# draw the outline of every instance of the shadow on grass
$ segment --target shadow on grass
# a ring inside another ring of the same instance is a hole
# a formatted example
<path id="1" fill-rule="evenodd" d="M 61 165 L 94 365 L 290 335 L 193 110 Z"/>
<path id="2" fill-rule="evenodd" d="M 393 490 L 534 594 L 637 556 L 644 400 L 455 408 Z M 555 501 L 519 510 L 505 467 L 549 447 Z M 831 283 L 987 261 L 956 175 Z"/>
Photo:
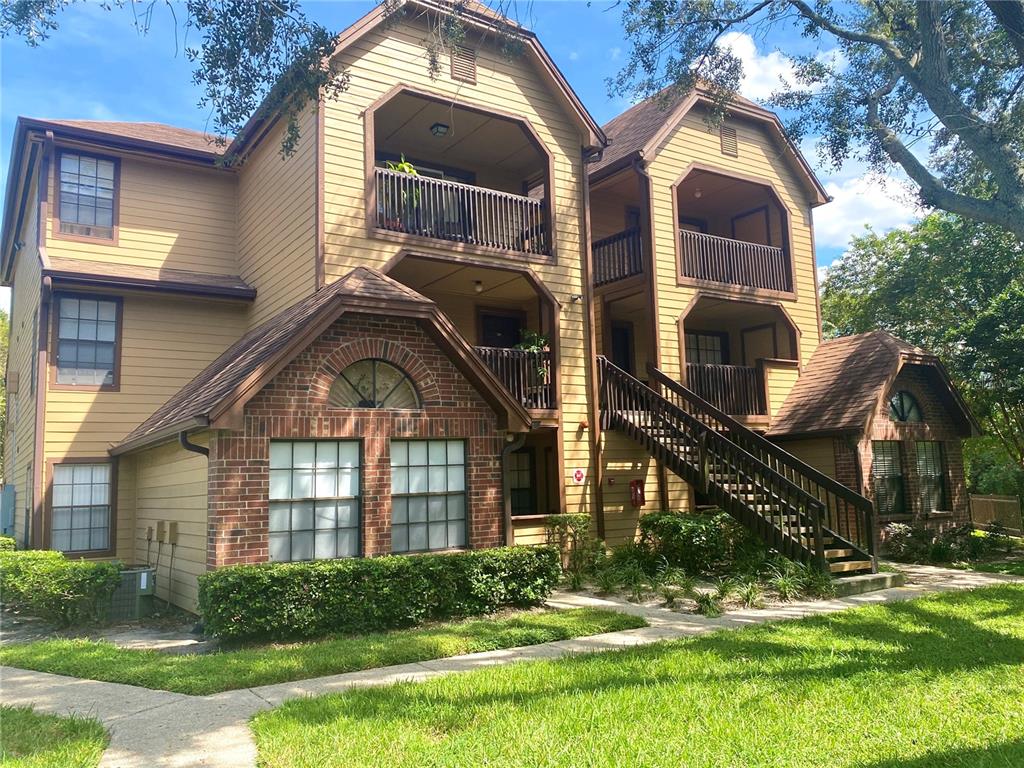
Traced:
<path id="1" fill-rule="evenodd" d="M 1024 738 L 983 747 L 965 748 L 932 752 L 920 757 L 904 759 L 898 758 L 863 764 L 860 768 L 1007 768 L 1024 766 Z"/>
<path id="2" fill-rule="evenodd" d="M 982 625 L 1024 616 L 1024 587 L 1002 586 L 969 592 L 945 594 L 937 598 L 875 606 L 843 613 L 726 632 L 644 648 L 565 658 L 544 669 L 543 674 L 520 669 L 490 673 L 505 676 L 498 686 L 481 677 L 479 684 L 452 684 L 440 692 L 431 684 L 401 684 L 383 689 L 354 691 L 287 704 L 267 716 L 308 726 L 322 725 L 341 719 L 426 725 L 449 732 L 472 725 L 478 709 L 504 705 L 524 706 L 589 694 L 628 689 L 695 685 L 708 688 L 755 679 L 782 689 L 795 682 L 807 690 L 826 689 L 838 679 L 880 674 L 893 679 L 919 670 L 938 676 L 1024 663 L 1023 624 L 1005 631 Z"/>

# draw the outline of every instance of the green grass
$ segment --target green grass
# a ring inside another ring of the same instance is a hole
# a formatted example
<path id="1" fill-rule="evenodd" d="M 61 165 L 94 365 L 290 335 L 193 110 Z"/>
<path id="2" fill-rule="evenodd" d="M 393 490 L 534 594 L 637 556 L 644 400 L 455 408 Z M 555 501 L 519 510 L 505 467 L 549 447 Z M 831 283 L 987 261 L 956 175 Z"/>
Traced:
<path id="1" fill-rule="evenodd" d="M 1008 574 L 1020 576 L 1024 576 L 1024 560 L 979 562 L 967 564 L 965 568 L 978 571 L 990 573 Z"/>
<path id="2" fill-rule="evenodd" d="M 263 768 L 350 766 L 373 768 L 488 766 L 492 768 L 636 766 L 647 768 L 747 767 L 770 768 L 1006 768 L 1024 764 L 1024 586 L 998 586 L 733 631 L 637 649 L 510 666 L 428 681 L 293 701 L 255 717 L 252 724 Z"/>
<path id="3" fill-rule="evenodd" d="M 61 717 L 36 713 L 29 707 L 14 707 L 0 705 L 0 765 L 10 768 L 96 768 L 108 741 L 104 728 L 95 720 L 77 717 Z"/>
<path id="4" fill-rule="evenodd" d="M 645 626 L 644 619 L 605 610 L 584 608 L 565 611 L 537 611 L 381 633 L 337 637 L 317 641 L 249 647 L 202 655 L 171 655 L 154 651 L 121 649 L 108 642 L 76 639 L 49 640 L 0 648 L 0 664 L 81 678 L 128 684 L 196 695 L 446 657 L 462 654 L 528 645 Z"/>

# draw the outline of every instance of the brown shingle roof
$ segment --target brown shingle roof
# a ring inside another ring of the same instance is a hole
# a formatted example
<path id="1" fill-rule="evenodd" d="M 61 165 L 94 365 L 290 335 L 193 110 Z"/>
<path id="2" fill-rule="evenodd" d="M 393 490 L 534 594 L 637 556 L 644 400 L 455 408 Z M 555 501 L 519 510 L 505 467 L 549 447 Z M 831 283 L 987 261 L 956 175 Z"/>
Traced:
<path id="1" fill-rule="evenodd" d="M 592 174 L 644 148 L 647 144 L 664 125 L 684 97 L 678 96 L 666 100 L 656 95 L 631 107 L 601 127 L 609 141 L 600 160 L 591 165 L 589 171 Z"/>
<path id="2" fill-rule="evenodd" d="M 263 378 L 276 372 L 274 366 L 283 365 L 322 332 L 321 325 L 331 322 L 346 310 L 415 317 L 430 321 L 435 327 L 435 337 L 456 353 L 462 352 L 461 364 L 463 372 L 473 376 L 481 393 L 500 409 L 515 417 L 519 427 L 527 428 L 530 423 L 528 414 L 477 357 L 467 343 L 439 312 L 434 302 L 395 280 L 369 267 L 358 267 L 344 277 L 301 300 L 243 336 L 112 449 L 116 454 L 166 438 L 178 430 L 203 426 L 248 393 L 255 394 L 263 385 Z"/>
<path id="3" fill-rule="evenodd" d="M 194 293 L 251 299 L 256 295 L 256 290 L 238 276 L 196 272 L 185 270 L 139 266 L 120 263 L 91 261 L 61 257 L 50 257 L 48 267 L 44 268 L 43 273 L 68 282 L 99 283 L 124 287 L 136 287 L 187 293 Z"/>
<path id="4" fill-rule="evenodd" d="M 861 432 L 866 428 L 884 388 L 898 370 L 904 355 L 909 354 L 935 359 L 924 351 L 882 330 L 830 340 L 819 346 L 788 396 L 768 433 L 770 437 L 822 433 Z"/>
<path id="5" fill-rule="evenodd" d="M 132 122 L 42 118 L 32 122 L 48 124 L 92 132 L 109 136 L 132 139 L 194 152 L 204 152 L 216 157 L 223 154 L 224 146 L 217 144 L 218 136 L 199 131 L 153 122 Z"/>

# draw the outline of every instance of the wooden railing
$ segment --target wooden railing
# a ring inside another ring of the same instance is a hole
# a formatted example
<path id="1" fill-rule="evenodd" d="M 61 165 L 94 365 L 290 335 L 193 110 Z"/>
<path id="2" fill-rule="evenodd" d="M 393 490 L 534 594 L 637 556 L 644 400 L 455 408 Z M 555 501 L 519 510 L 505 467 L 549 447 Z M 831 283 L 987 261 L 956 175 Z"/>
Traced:
<path id="1" fill-rule="evenodd" d="M 730 415 L 767 415 L 767 408 L 763 370 L 754 367 L 718 364 L 699 364 L 687 363 L 686 368 L 686 379 L 687 387 L 719 409 Z"/>
<path id="2" fill-rule="evenodd" d="M 788 259 L 783 248 L 758 244 L 686 230 L 679 230 L 682 276 L 720 283 L 786 292 L 792 291 L 792 277 Z"/>
<path id="3" fill-rule="evenodd" d="M 376 168 L 376 227 L 380 229 L 499 249 L 546 255 L 550 252 L 544 202 L 536 199 L 461 183 Z"/>
<path id="4" fill-rule="evenodd" d="M 511 393 L 528 409 L 537 409 L 550 410 L 555 408 L 552 383 L 552 354 L 548 351 L 533 351 L 494 347 L 485 347 L 477 346 L 476 352 Z"/>
<path id="5" fill-rule="evenodd" d="M 599 286 L 642 273 L 642 246 L 641 231 L 639 227 L 633 227 L 599 240 L 592 244 L 594 267 L 594 285 Z"/>
<path id="6" fill-rule="evenodd" d="M 659 387 L 665 398 L 681 409 L 691 414 L 717 433 L 724 435 L 772 471 L 779 474 L 822 503 L 825 527 L 875 562 L 876 546 L 876 528 L 874 507 L 871 501 L 788 453 L 779 446 L 747 428 L 687 388 L 675 381 L 653 366 L 648 366 L 650 385 Z"/>

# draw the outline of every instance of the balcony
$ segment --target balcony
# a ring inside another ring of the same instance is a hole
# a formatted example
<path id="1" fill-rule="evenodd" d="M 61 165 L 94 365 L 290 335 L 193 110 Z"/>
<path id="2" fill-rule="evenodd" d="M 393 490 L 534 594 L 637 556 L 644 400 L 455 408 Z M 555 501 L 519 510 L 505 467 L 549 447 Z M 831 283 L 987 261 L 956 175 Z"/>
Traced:
<path id="1" fill-rule="evenodd" d="M 400 172 L 378 167 L 375 171 L 377 198 L 377 229 L 495 249 L 547 256 L 550 252 L 544 201 L 534 198 L 453 181 Z"/>
<path id="2" fill-rule="evenodd" d="M 552 355 L 550 351 L 533 351 L 510 348 L 476 346 L 475 350 L 479 356 L 497 376 L 511 393 L 528 409 L 553 410 L 555 406 L 552 384 Z"/>
<path id="3" fill-rule="evenodd" d="M 594 286 L 601 286 L 642 273 L 642 246 L 641 231 L 639 227 L 632 227 L 594 242 L 592 246 L 594 265 Z"/>
<path id="4" fill-rule="evenodd" d="M 687 363 L 686 368 L 686 386 L 720 410 L 731 416 L 762 416 L 768 414 L 763 369 L 758 367 L 718 364 L 697 364 Z"/>
<path id="5" fill-rule="evenodd" d="M 749 242 L 687 230 L 680 230 L 680 267 L 684 277 L 713 282 L 781 292 L 792 292 L 792 283 L 789 261 L 783 248 Z"/>

